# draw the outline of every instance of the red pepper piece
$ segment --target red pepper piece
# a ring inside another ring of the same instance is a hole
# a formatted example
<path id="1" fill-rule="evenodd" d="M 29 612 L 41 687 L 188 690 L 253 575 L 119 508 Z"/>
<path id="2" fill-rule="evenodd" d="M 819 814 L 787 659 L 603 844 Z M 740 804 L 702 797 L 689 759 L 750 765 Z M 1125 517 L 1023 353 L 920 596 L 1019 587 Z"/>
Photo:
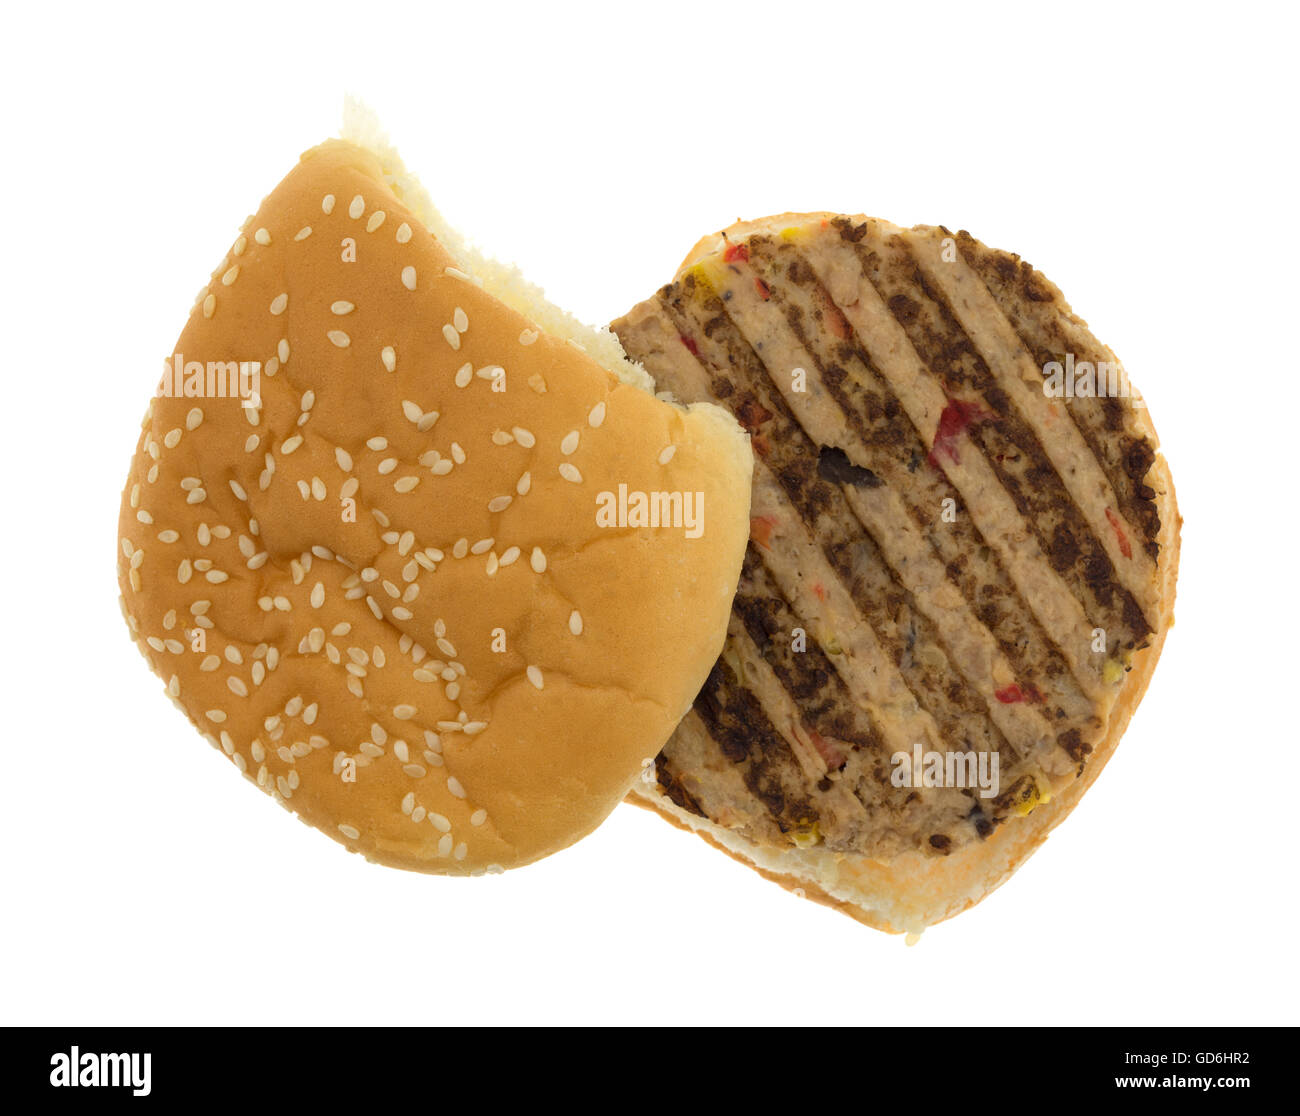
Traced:
<path id="1" fill-rule="evenodd" d="M 745 262 L 749 261 L 750 255 L 748 244 L 741 244 L 729 245 L 724 252 L 724 261 L 729 263 L 738 260 Z"/>
<path id="2" fill-rule="evenodd" d="M 955 464 L 959 463 L 956 447 L 957 438 L 976 422 L 983 420 L 989 416 L 975 403 L 951 398 L 941 413 L 933 445 L 928 458 L 932 465 L 938 466 L 938 456 L 943 453 Z"/>

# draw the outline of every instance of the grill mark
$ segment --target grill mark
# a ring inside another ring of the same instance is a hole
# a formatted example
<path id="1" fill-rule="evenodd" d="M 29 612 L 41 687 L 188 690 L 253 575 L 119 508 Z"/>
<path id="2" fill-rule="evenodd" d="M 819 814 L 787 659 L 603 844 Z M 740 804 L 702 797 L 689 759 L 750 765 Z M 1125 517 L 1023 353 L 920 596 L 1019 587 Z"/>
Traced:
<path id="1" fill-rule="evenodd" d="M 769 844 L 784 844 L 784 838 L 780 828 L 747 787 L 737 767 L 723 755 L 720 745 L 710 734 L 698 712 L 693 708 L 686 713 L 656 761 L 666 762 L 671 773 L 688 791 L 710 821 L 727 826 L 748 839 Z M 638 785 L 634 784 L 634 792 L 645 794 Z"/>
<path id="2" fill-rule="evenodd" d="M 822 342 L 824 331 L 806 331 L 798 306 L 787 305 L 786 316 L 791 329 L 817 365 L 824 384 L 886 480 L 895 491 L 915 527 L 923 534 L 971 613 L 992 636 L 1018 679 L 1036 685 L 1059 716 L 1088 717 L 1093 709 L 1033 612 L 1024 605 L 997 557 L 978 534 L 959 493 L 939 470 L 910 467 L 926 450 L 897 399 L 863 349 L 843 339 L 832 354 Z M 799 288 L 811 291 L 821 306 L 811 312 L 818 323 L 827 307 L 834 309 L 834 300 L 793 246 L 775 244 L 770 238 L 750 237 L 751 262 L 786 268 L 787 277 Z M 956 522 L 935 528 L 936 511 L 945 499 L 953 499 L 958 510 Z M 773 281 L 773 299 L 781 298 L 785 289 Z M 883 434 L 869 423 L 874 420 L 887 423 Z M 847 368 L 833 364 L 832 357 L 840 359 Z"/>
<path id="3" fill-rule="evenodd" d="M 790 631 L 807 623 L 792 607 L 769 572 L 757 547 L 750 543 L 734 608 L 744 624 L 752 645 L 770 667 L 807 729 L 819 733 L 835 746 L 847 744 L 842 771 L 830 773 L 817 789 L 829 793 L 837 783 L 847 786 L 867 813 L 866 821 L 875 832 L 858 830 L 855 818 L 846 818 L 842 807 L 822 808 L 821 835 L 827 846 L 835 850 L 858 851 L 864 838 L 879 841 L 882 828 L 900 829 L 897 789 L 892 787 L 890 753 L 882 743 L 869 715 L 854 699 L 830 660 L 813 639 L 802 653 L 791 650 Z M 947 789 L 930 800 L 936 818 L 930 829 L 960 830 L 970 820 L 970 803 L 963 794 Z"/>
<path id="4" fill-rule="evenodd" d="M 760 359 L 754 349 L 762 342 L 751 344 L 727 314 L 710 316 L 714 310 L 726 311 L 705 283 L 683 283 L 687 294 L 670 287 L 661 292 L 659 309 L 671 317 L 671 333 L 681 338 L 696 360 L 725 375 L 708 356 L 708 341 L 723 347 L 722 368 L 745 367 Z M 1013 773 L 1020 758 L 1015 748 L 989 719 L 985 701 L 968 684 L 956 670 L 951 668 L 946 690 L 927 692 L 909 675 L 908 684 L 940 721 L 938 711 L 946 705 L 965 709 L 966 725 L 954 727 L 951 715 L 944 726 L 945 741 L 965 743 L 963 750 L 997 751 L 1010 762 Z M 776 429 L 766 448 L 767 464 L 778 469 L 782 464 L 782 451 L 793 458 L 792 467 L 783 471 L 782 481 L 789 490 L 790 471 L 808 472 L 812 444 L 772 382 L 765 391 L 751 366 L 748 381 L 756 388 L 738 409 L 744 418 L 747 409 L 763 417 L 761 424 L 745 421 L 759 435 L 765 425 L 785 418 L 785 428 Z M 823 546 L 828 559 L 839 567 L 843 583 L 853 591 L 854 603 L 866 613 L 885 644 L 891 643 L 896 665 L 908 666 L 906 654 L 900 657 L 897 640 L 890 641 L 891 631 L 877 619 L 867 602 L 880 598 L 877 590 L 857 591 L 851 574 L 829 546 Z M 960 811 L 953 810 L 949 821 L 976 835 L 986 836 L 998 819 L 988 819 L 976 803 L 973 809 L 967 791 L 958 791 L 963 797 Z M 1037 722 L 1027 734 L 1031 747 L 1042 740 L 1048 748 L 1054 746 L 1055 733 L 1036 715 L 1022 709 L 999 709 L 1005 717 L 1024 714 Z M 818 513 L 823 510 L 803 503 L 799 490 L 787 493 L 811 528 L 819 529 Z M 943 646 L 919 610 L 914 616 L 924 629 L 923 643 Z M 862 565 L 894 573 L 877 552 L 874 559 Z M 844 522 L 844 509 L 834 508 L 830 523 L 837 530 Z M 971 715 L 985 728 L 983 734 L 973 735 L 969 730 Z M 1049 765 L 1057 774 L 1074 768 L 1054 761 Z M 1079 696 L 1079 700 L 1091 714 L 1091 706 Z M 1098 719 L 1092 718 L 1089 726 L 1100 727 Z M 772 288 L 768 297 L 775 299 L 778 293 Z M 723 346 L 730 331 L 730 344 Z M 864 536 L 873 548 L 876 542 Z"/>
<path id="5" fill-rule="evenodd" d="M 868 714 L 857 705 L 834 666 L 814 637 L 810 639 L 804 651 L 794 652 L 790 636 L 795 627 L 804 627 L 808 622 L 795 612 L 766 568 L 759 549 L 751 541 L 744 557 L 740 587 L 734 606 L 756 648 L 771 667 L 786 692 L 799 707 L 806 725 L 825 736 L 847 743 L 852 751 L 864 750 L 875 759 L 886 752 Z"/>
<path id="6" fill-rule="evenodd" d="M 1062 654 L 1084 693 L 1096 702 L 1114 699 L 1114 687 L 1103 684 L 1097 655 L 1091 651 L 1091 629 L 1080 605 L 1053 569 L 1034 538 L 1021 535 L 1005 526 L 1019 518 L 1007 516 L 1015 508 L 981 455 L 969 452 L 958 461 L 942 460 L 942 467 L 956 488 L 974 493 L 978 515 L 967 498 L 966 507 L 980 533 L 998 554 L 1020 596 Z M 900 402 L 923 435 L 939 427 L 944 407 L 942 390 L 911 347 L 904 330 L 863 272 L 853 244 L 826 237 L 806 245 L 805 258 L 834 297 L 837 308 L 848 318 L 865 351 L 875 360 L 878 351 L 890 354 L 885 364 L 875 361 L 884 378 L 898 394 Z"/>
<path id="7" fill-rule="evenodd" d="M 1040 370 L 1050 361 L 1062 361 L 1066 352 L 1075 352 L 1076 359 L 1096 362 L 1113 358 L 1080 332 L 1069 335 L 1060 315 L 1068 313 L 1062 298 L 1041 275 L 1016 255 L 982 247 L 964 230 L 956 235 L 958 249 L 968 266 L 979 275 Z M 1115 492 L 1124 518 L 1142 528 L 1144 549 L 1153 561 L 1158 561 L 1160 520 L 1154 492 L 1145 482 L 1155 458 L 1155 450 L 1145 433 L 1129 433 L 1118 448 L 1109 435 L 1128 430 L 1128 405 L 1120 398 L 1084 398 L 1069 399 L 1068 410 Z"/>
<path id="8" fill-rule="evenodd" d="M 707 818 L 706 811 L 684 785 L 681 772 L 677 770 L 666 752 L 661 751 L 655 761 L 655 774 L 661 791 L 677 806 L 687 812 L 701 818 Z"/>
<path id="9" fill-rule="evenodd" d="M 887 562 L 872 539 L 872 551 L 867 562 L 855 561 L 824 544 L 828 558 L 840 566 L 842 580 L 853 594 L 856 606 L 866 614 L 890 651 L 895 663 L 907 676 L 909 685 L 920 700 L 935 711 L 936 721 L 944 721 L 944 739 L 954 743 L 964 743 L 978 750 L 1000 749 L 1010 733 L 1010 743 L 1020 756 L 1042 744 L 1054 748 L 1054 733 L 1039 713 L 1024 705 L 1011 708 L 994 694 L 1007 686 L 1011 678 L 996 682 L 988 681 L 976 690 L 958 668 L 951 655 L 952 639 L 970 640 L 961 625 L 950 624 L 951 638 L 943 639 L 927 619 L 923 624 L 922 647 L 932 648 L 941 662 L 947 678 L 945 692 L 936 695 L 934 687 L 924 688 L 907 668 L 915 665 L 902 656 L 896 634 L 889 627 L 889 610 L 882 621 L 872 606 L 889 587 L 874 587 L 869 583 L 860 588 L 854 578 L 861 570 L 875 571 L 878 563 L 891 584 L 898 585 L 895 563 Z M 726 303 L 726 312 L 740 331 L 746 328 L 736 317 L 735 306 L 744 307 L 749 314 L 766 312 L 769 306 L 779 306 L 784 286 L 777 282 L 765 285 L 766 296 L 759 304 L 758 297 L 749 294 L 746 271 L 726 293 L 734 293 L 734 301 Z M 773 355 L 765 353 L 760 358 L 769 370 L 779 351 L 782 367 L 813 362 L 813 354 L 789 349 L 756 321 L 751 325 L 756 334 L 744 337 L 756 352 L 768 342 Z M 896 528 L 907 513 L 891 508 L 873 517 L 862 515 L 860 508 L 854 511 L 855 517 L 864 522 L 871 517 L 885 524 L 876 529 L 878 537 L 886 537 L 891 522 Z M 776 443 L 794 457 L 800 467 L 807 467 L 808 452 L 798 453 L 798 439 L 782 432 Z M 772 398 L 763 402 L 768 415 L 787 411 L 777 382 L 772 377 Z M 1060 777 L 1073 769 L 1075 764 L 1061 758 L 1045 759 L 1045 769 Z M 843 422 L 845 409 L 840 407 L 817 421 L 826 429 L 820 437 L 827 438 L 836 418 Z M 1099 737 L 1103 729 L 1100 719 L 1092 717 L 1091 704 L 1083 703 L 1090 717 L 1087 724 L 1091 736 Z M 750 264 L 756 264 L 757 238 L 751 238 Z M 820 385 L 809 380 L 807 395 L 814 400 Z M 832 529 L 842 529 L 842 511 L 836 510 Z M 1021 678 L 1025 693 L 1036 693 L 1028 678 Z M 821 525 L 805 511 L 804 518 L 821 530 Z M 909 593 L 904 599 L 910 609 L 915 602 Z M 679 320 L 678 328 L 686 331 L 690 325 Z M 924 613 L 917 608 L 914 615 L 919 622 Z M 979 633 L 979 623 L 971 616 L 970 621 Z M 806 409 L 811 415 L 816 404 L 810 402 Z M 968 734 L 975 727 L 981 735 L 973 737 Z M 984 712 L 973 716 L 975 705 Z M 986 724 L 991 718 L 997 730 Z M 810 427 L 806 418 L 802 425 Z"/>
<path id="10" fill-rule="evenodd" d="M 798 514 L 811 531 L 863 619 L 870 624 L 883 649 L 902 675 L 914 698 L 932 713 L 944 740 L 977 748 L 1012 750 L 990 719 L 984 702 L 946 658 L 935 671 L 909 657 L 908 642 L 942 646 L 931 622 L 913 604 L 911 594 L 882 556 L 875 540 L 861 526 L 838 486 L 824 481 L 818 474 L 817 443 L 811 439 L 771 379 L 761 357 L 728 313 L 725 326 L 715 321 L 714 310 L 725 313 L 724 304 L 712 294 L 702 299 L 671 299 L 674 327 L 689 338 L 706 320 L 714 323 L 709 341 L 718 344 L 726 337 L 729 367 L 746 369 L 748 383 L 754 385 L 751 403 L 768 416 L 762 425 L 772 434 L 766 460 Z M 696 339 L 697 348 L 704 352 L 705 339 Z"/>
<path id="11" fill-rule="evenodd" d="M 725 756 L 740 768 L 745 785 L 784 834 L 806 829 L 819 820 L 818 812 L 802 789 L 806 785 L 797 760 L 784 738 L 775 730 L 755 695 L 746 689 L 725 660 L 720 659 L 713 667 L 694 706 L 702 722 Z"/>
<path id="12" fill-rule="evenodd" d="M 1110 648 L 1133 648 L 1148 636 L 1151 629 L 1131 593 L 1119 583 L 1111 561 L 1046 454 L 1039 439 L 1010 402 L 968 333 L 962 328 L 945 296 L 928 281 L 909 245 L 899 237 L 880 247 L 860 245 L 860 251 L 880 261 L 877 267 L 860 255 L 864 272 L 901 324 L 919 357 L 931 368 L 950 397 L 965 397 L 977 392 L 996 420 L 971 426 L 967 435 L 982 452 L 1051 563 L 1083 606 L 1094 626 L 1106 628 Z"/>
<path id="13" fill-rule="evenodd" d="M 874 831 L 862 833 L 855 841 L 849 833 L 847 850 L 856 853 L 867 847 L 879 855 L 893 855 L 904 850 L 904 835 L 913 833 L 917 811 L 923 812 L 927 833 L 947 827 L 954 845 L 992 832 L 992 824 L 977 805 L 971 806 L 969 792 L 947 788 L 929 788 L 909 792 L 900 800 L 900 792 L 894 787 L 884 788 L 891 770 L 882 758 L 870 771 L 880 792 L 862 776 L 856 776 L 852 789 L 857 800 L 870 809 Z M 766 808 L 747 789 L 727 760 L 721 770 L 697 749 L 707 746 L 721 751 L 721 745 L 711 740 L 699 717 L 692 712 L 664 750 L 666 755 L 688 770 L 708 773 L 699 785 L 709 817 L 756 840 L 787 844 L 780 828 L 773 822 Z M 703 370 L 680 344 L 677 324 L 666 326 L 657 318 L 650 322 L 652 337 L 644 330 L 636 335 L 645 347 L 632 347 L 661 381 L 678 387 L 683 396 L 694 398 L 700 395 L 694 374 Z M 822 817 L 833 842 L 838 831 L 827 823 Z M 857 692 L 864 692 L 861 678 L 856 680 Z M 824 783 L 819 783 L 819 790 L 831 789 Z M 665 361 L 670 371 L 664 377 Z M 932 845 L 922 851 L 933 852 Z"/>
<path id="14" fill-rule="evenodd" d="M 1028 433 L 1027 451 L 1036 447 L 1046 473 L 1058 473 L 1062 488 L 1070 498 L 1061 508 L 1073 507 L 1113 566 L 1113 585 L 1131 599 L 1118 601 L 1120 611 L 1131 616 L 1144 610 L 1147 618 L 1130 624 L 1139 639 L 1152 629 L 1150 621 L 1159 615 L 1150 557 L 1140 550 L 1135 554 L 1127 539 L 1135 533 L 1131 525 L 1122 524 L 1114 509 L 1124 506 L 1109 484 L 1104 467 L 1081 434 L 1068 408 L 1061 408 L 1027 385 L 1026 374 L 1041 385 L 1042 372 L 983 280 L 962 260 L 943 261 L 939 242 L 933 231 L 895 239 L 914 270 L 918 267 L 930 278 L 929 296 L 942 307 L 952 327 L 960 331 L 979 360 L 976 367 L 1001 398 L 1005 416 L 1016 416 Z M 973 317 L 979 333 L 973 332 L 965 325 Z M 1098 582 L 1095 573 L 1089 584 Z"/>

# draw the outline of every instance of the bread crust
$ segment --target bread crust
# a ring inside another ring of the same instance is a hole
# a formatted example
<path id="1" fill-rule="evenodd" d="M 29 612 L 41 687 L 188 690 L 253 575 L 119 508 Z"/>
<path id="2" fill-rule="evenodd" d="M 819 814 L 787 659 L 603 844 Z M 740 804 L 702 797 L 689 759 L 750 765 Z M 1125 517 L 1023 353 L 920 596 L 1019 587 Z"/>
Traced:
<path id="1" fill-rule="evenodd" d="M 191 723 L 263 791 L 343 845 L 379 863 L 423 872 L 467 874 L 528 863 L 582 838 L 609 813 L 682 715 L 721 647 L 748 527 L 749 438 L 721 408 L 670 406 L 484 289 L 390 188 L 390 171 L 377 153 L 334 140 L 308 152 L 253 216 L 201 295 L 175 349 L 186 359 L 262 361 L 259 404 L 245 408 L 238 399 L 158 396 L 150 404 L 122 497 L 117 571 L 131 637 Z M 692 539 L 683 526 L 600 525 L 597 494 L 622 484 L 633 490 L 702 493 L 702 534 Z"/>
<path id="2" fill-rule="evenodd" d="M 636 784 L 626 800 L 654 811 L 681 828 L 696 833 L 713 845 L 787 889 L 841 912 L 866 925 L 892 933 L 915 933 L 964 911 L 995 890 L 1044 842 L 1050 831 L 1070 813 L 1106 766 L 1151 680 L 1174 617 L 1181 526 L 1173 480 L 1148 411 L 1130 407 L 1128 416 L 1131 428 L 1144 434 L 1157 452 L 1145 482 L 1155 490 L 1155 503 L 1159 513 L 1158 620 L 1147 647 L 1134 653 L 1132 666 L 1111 710 L 1104 739 L 1094 746 L 1081 775 L 1026 816 L 1012 819 L 983 841 L 966 845 L 945 857 L 929 857 L 910 851 L 887 863 L 862 857 L 838 857 L 853 877 L 834 889 L 823 886 L 794 853 L 784 859 L 676 805 L 653 785 Z M 682 262 L 679 275 L 727 243 L 738 243 L 754 233 L 777 233 L 786 228 L 836 219 L 839 215 L 819 212 L 786 214 L 733 224 L 722 232 L 701 238 Z M 1087 328 L 1071 310 L 1058 289 L 1037 272 L 1060 312 L 1076 325 Z M 877 222 L 890 230 L 907 231 L 886 222 Z M 848 219 L 855 223 L 867 220 L 860 215 Z"/>

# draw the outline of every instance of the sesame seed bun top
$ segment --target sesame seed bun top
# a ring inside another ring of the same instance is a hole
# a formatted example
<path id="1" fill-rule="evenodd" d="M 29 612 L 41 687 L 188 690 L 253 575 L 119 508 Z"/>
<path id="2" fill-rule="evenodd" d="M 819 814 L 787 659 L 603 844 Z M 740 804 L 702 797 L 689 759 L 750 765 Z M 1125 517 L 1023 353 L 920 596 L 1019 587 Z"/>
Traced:
<path id="1" fill-rule="evenodd" d="M 491 266 L 433 236 L 392 152 L 334 140 L 308 152 L 248 222 L 197 301 L 146 416 L 123 496 L 117 557 L 123 607 L 133 638 L 179 708 L 247 777 L 307 822 L 377 862 L 429 872 L 469 873 L 521 865 L 564 847 L 593 829 L 616 804 L 689 706 L 720 649 L 747 534 L 751 456 L 744 432 L 718 408 L 662 403 L 607 335 L 586 334 L 528 288 L 501 289 Z M 601 495 L 624 493 L 689 498 L 701 526 L 639 526 L 634 517 L 597 524 Z M 247 362 L 242 380 L 227 362 Z"/>

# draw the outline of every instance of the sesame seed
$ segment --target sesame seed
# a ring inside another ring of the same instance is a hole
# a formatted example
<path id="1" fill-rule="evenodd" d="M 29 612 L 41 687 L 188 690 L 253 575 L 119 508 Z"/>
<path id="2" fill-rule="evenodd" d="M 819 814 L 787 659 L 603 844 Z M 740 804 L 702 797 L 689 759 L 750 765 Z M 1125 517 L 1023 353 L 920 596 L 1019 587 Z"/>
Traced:
<path id="1" fill-rule="evenodd" d="M 464 310 L 460 307 L 455 307 L 453 315 L 453 325 L 457 332 L 462 333 L 467 332 L 469 325 L 468 316 Z"/>
<path id="2" fill-rule="evenodd" d="M 451 853 L 453 837 L 448 833 L 441 837 L 437 847 L 439 857 L 446 857 Z"/>
<path id="3" fill-rule="evenodd" d="M 426 432 L 434 426 L 441 414 L 436 411 L 430 411 L 421 415 L 417 423 L 417 429 L 421 432 Z"/>
<path id="4" fill-rule="evenodd" d="M 339 330 L 331 330 L 326 334 L 330 341 L 337 347 L 344 348 L 350 346 L 350 337 L 346 332 Z"/>
<path id="5" fill-rule="evenodd" d="M 412 231 L 408 223 L 403 222 L 396 231 L 396 239 L 398 243 L 406 243 L 411 239 Z"/>
<path id="6" fill-rule="evenodd" d="M 333 212 L 335 201 L 335 197 L 331 194 L 326 194 L 322 201 L 322 211 L 327 215 Z"/>
<path id="7" fill-rule="evenodd" d="M 401 802 L 401 809 L 404 814 L 409 816 L 413 811 L 415 803 L 415 797 L 414 792 L 408 792 L 403 798 Z"/>
<path id="8" fill-rule="evenodd" d="M 465 463 L 466 459 L 466 455 L 463 449 L 458 442 L 453 441 L 450 446 L 451 456 L 455 463 L 459 465 Z"/>
<path id="9" fill-rule="evenodd" d="M 339 824 L 337 828 L 345 837 L 352 840 L 357 840 L 360 836 L 360 831 L 355 827 L 348 824 Z"/>
<path id="10" fill-rule="evenodd" d="M 417 707 L 407 704 L 397 705 L 393 710 L 393 716 L 399 720 L 410 720 L 417 712 Z"/>
<path id="11" fill-rule="evenodd" d="M 667 465 L 674 455 L 676 450 L 676 445 L 669 445 L 662 450 L 658 456 L 658 463 L 661 465 Z"/>
<path id="12" fill-rule="evenodd" d="M 396 361 L 395 351 L 392 346 L 385 346 L 381 351 L 381 359 L 386 369 L 390 372 L 395 371 Z"/>
<path id="13" fill-rule="evenodd" d="M 331 303 L 331 312 L 337 315 L 344 315 L 352 312 L 355 308 L 354 304 L 345 300 L 339 300 Z"/>
<path id="14" fill-rule="evenodd" d="M 512 564 L 519 558 L 521 551 L 518 546 L 510 546 L 500 558 L 500 565 L 504 567 Z"/>
<path id="15" fill-rule="evenodd" d="M 534 547 L 530 556 L 530 565 L 535 572 L 540 574 L 546 570 L 547 562 L 545 555 L 538 547 Z"/>
<path id="16" fill-rule="evenodd" d="M 288 363 L 290 355 L 290 346 L 287 338 L 282 338 L 277 345 L 277 352 L 280 363 Z"/>
<path id="17" fill-rule="evenodd" d="M 487 553 L 491 549 L 495 542 L 495 537 L 488 537 L 478 541 L 471 547 L 470 552 L 476 555 Z M 436 630 L 435 634 L 440 636 L 445 634 L 445 626 L 440 623 L 438 627 L 442 630 Z"/>
<path id="18" fill-rule="evenodd" d="M 311 483 L 311 489 L 313 497 L 318 501 L 324 501 L 327 495 L 327 489 L 324 483 L 319 477 L 313 476 Z"/>
<path id="19" fill-rule="evenodd" d="M 233 285 L 238 276 L 240 269 L 239 264 L 234 264 L 221 276 L 221 281 L 224 286 L 228 286 Z"/>
<path id="20" fill-rule="evenodd" d="M 341 447 L 335 447 L 336 464 L 345 472 L 350 472 L 353 466 L 353 461 L 351 455 Z"/>
<path id="21" fill-rule="evenodd" d="M 529 682 L 539 691 L 543 689 L 544 683 L 542 672 L 537 666 L 530 664 L 525 671 Z"/>
<path id="22" fill-rule="evenodd" d="M 518 495 L 522 496 L 527 494 L 531 486 L 531 472 L 525 471 L 520 477 L 516 484 L 516 491 Z"/>
<path id="23" fill-rule="evenodd" d="M 205 319 L 210 319 L 213 315 L 215 311 L 216 303 L 215 295 L 208 293 L 204 299 L 202 305 L 202 312 Z"/>
<path id="24" fill-rule="evenodd" d="M 517 442 L 525 448 L 532 448 L 535 444 L 535 437 L 531 432 L 524 428 L 516 426 L 512 428 L 512 433 Z"/>
<path id="25" fill-rule="evenodd" d="M 558 470 L 562 478 L 572 483 L 581 483 L 582 479 L 581 473 L 575 466 L 568 462 L 564 462 L 559 466 Z"/>
<path id="26" fill-rule="evenodd" d="M 606 403 L 603 400 L 594 406 L 589 413 L 587 422 L 592 428 L 596 428 L 600 427 L 604 420 L 606 412 Z"/>
<path id="27" fill-rule="evenodd" d="M 519 336 L 519 345 L 526 346 L 533 344 L 538 338 L 539 334 L 537 330 L 531 329 L 524 329 Z"/>
<path id="28" fill-rule="evenodd" d="M 494 513 L 503 511 L 510 506 L 513 498 L 508 495 L 501 495 L 491 499 L 488 504 L 488 511 Z"/>
<path id="29" fill-rule="evenodd" d="M 283 313 L 287 305 L 288 299 L 287 293 L 282 292 L 274 298 L 270 304 L 270 313 L 277 316 Z"/>
<path id="30" fill-rule="evenodd" d="M 257 229 L 254 235 L 254 239 L 259 245 L 266 246 L 271 244 L 271 237 L 268 230 L 264 227 Z"/>
<path id="31" fill-rule="evenodd" d="M 461 538 L 452 546 L 452 553 L 454 558 L 464 558 L 468 552 L 468 540 L 465 538 Z"/>
<path id="32" fill-rule="evenodd" d="M 228 687 L 236 696 L 246 697 L 248 694 L 247 686 L 242 680 L 234 676 L 230 676 L 227 680 Z"/>
<path id="33" fill-rule="evenodd" d="M 366 446 L 375 451 L 381 451 L 387 448 L 388 443 L 386 438 L 382 436 L 376 436 L 367 440 Z"/>
<path id="34" fill-rule="evenodd" d="M 350 204 L 348 212 L 350 218 L 355 219 L 359 218 L 365 210 L 365 203 L 362 195 L 355 195 Z"/>
<path id="35" fill-rule="evenodd" d="M 487 722 L 481 721 L 472 721 L 466 723 L 463 727 L 463 731 L 468 735 L 477 735 L 487 728 Z"/>
<path id="36" fill-rule="evenodd" d="M 245 236 L 241 235 L 237 239 L 232 247 L 232 254 L 237 257 L 242 255 L 246 247 L 247 241 Z"/>
<path id="37" fill-rule="evenodd" d="M 412 291 L 416 289 L 417 277 L 416 270 L 412 265 L 408 265 L 402 269 L 401 278 L 402 283 L 407 289 Z"/>
<path id="38" fill-rule="evenodd" d="M 419 477 L 412 475 L 408 475 L 394 482 L 394 490 L 401 494 L 410 493 L 419 483 Z"/>
<path id="39" fill-rule="evenodd" d="M 300 406 L 303 411 L 310 411 L 314 405 L 315 399 L 315 392 L 309 389 L 301 395 Z"/>
<path id="40" fill-rule="evenodd" d="M 578 447 L 580 439 L 579 431 L 573 429 L 562 439 L 561 446 L 561 452 L 565 455 L 571 455 Z"/>
<path id="41" fill-rule="evenodd" d="M 304 226 L 294 237 L 294 241 L 300 241 L 305 239 L 312 234 L 312 226 Z"/>
<path id="42" fill-rule="evenodd" d="M 446 323 L 442 328 L 443 335 L 447 342 L 453 350 L 459 350 L 460 346 L 460 335 L 451 323 Z"/>
<path id="43" fill-rule="evenodd" d="M 448 776 L 447 783 L 447 789 L 454 797 L 462 799 L 466 798 L 466 793 L 458 780 L 453 776 Z"/>
<path id="44" fill-rule="evenodd" d="M 476 827 L 480 826 L 486 821 L 487 813 L 485 809 L 479 808 L 473 812 L 470 818 L 470 824 Z"/>
<path id="45" fill-rule="evenodd" d="M 455 382 L 456 386 L 462 388 L 468 385 L 471 381 L 473 377 L 473 371 L 472 364 L 467 362 L 458 369 L 455 378 Z M 458 347 L 459 339 L 454 347 Z"/>
<path id="46" fill-rule="evenodd" d="M 197 407 L 193 407 L 188 411 L 186 419 L 186 429 L 191 431 L 195 429 L 202 423 L 204 416 L 203 410 Z"/>
<path id="47" fill-rule="evenodd" d="M 366 224 L 366 230 L 369 234 L 375 231 L 384 223 L 387 214 L 382 210 L 376 210 L 371 215 Z"/>
<path id="48" fill-rule="evenodd" d="M 583 628 L 583 620 L 579 611 L 575 609 L 571 612 L 568 625 L 571 633 L 575 636 L 581 635 Z"/>
<path id="49" fill-rule="evenodd" d="M 465 860 L 467 853 L 467 846 L 465 842 L 462 842 L 456 846 L 454 853 L 454 859 L 458 860 Z"/>
<path id="50" fill-rule="evenodd" d="M 296 449 L 300 447 L 303 441 L 302 435 L 296 434 L 283 442 L 280 448 L 281 455 L 291 455 Z"/>
<path id="51" fill-rule="evenodd" d="M 453 266 L 448 266 L 444 268 L 444 274 L 448 275 L 452 277 L 467 281 L 471 279 L 470 275 L 460 269 Z"/>

